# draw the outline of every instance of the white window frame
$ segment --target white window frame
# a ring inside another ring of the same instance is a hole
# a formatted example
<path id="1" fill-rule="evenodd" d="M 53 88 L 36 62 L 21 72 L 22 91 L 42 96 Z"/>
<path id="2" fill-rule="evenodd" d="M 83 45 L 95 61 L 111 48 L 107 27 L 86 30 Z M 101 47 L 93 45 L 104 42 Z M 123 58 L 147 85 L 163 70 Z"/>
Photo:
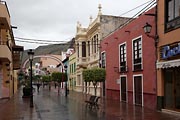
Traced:
<path id="1" fill-rule="evenodd" d="M 102 51 L 101 54 L 101 68 L 102 66 L 102 55 L 104 52 L 105 56 L 105 67 L 103 68 L 106 68 L 106 51 Z"/>
<path id="2" fill-rule="evenodd" d="M 119 66 L 118 66 L 120 73 L 121 71 L 120 72 L 121 68 L 120 70 L 121 65 L 120 62 L 121 62 L 120 57 L 120 46 L 125 44 L 126 50 L 126 60 L 125 58 L 126 62 L 126 72 L 127 70 L 127 44 L 128 43 L 124 42 L 120 44 L 119 45 Z"/>
<path id="3" fill-rule="evenodd" d="M 143 42 L 142 35 L 137 37 L 133 39 L 132 40 L 132 71 L 134 71 L 134 52 L 133 45 L 134 41 L 140 38 L 141 38 L 141 67 L 142 69 L 140 70 L 143 70 Z"/>

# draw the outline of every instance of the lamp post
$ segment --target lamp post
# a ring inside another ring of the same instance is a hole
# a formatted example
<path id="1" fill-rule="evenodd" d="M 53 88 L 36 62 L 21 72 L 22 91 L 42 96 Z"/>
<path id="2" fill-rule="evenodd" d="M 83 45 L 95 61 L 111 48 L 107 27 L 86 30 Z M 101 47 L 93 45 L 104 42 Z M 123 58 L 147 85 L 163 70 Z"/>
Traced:
<path id="1" fill-rule="evenodd" d="M 30 107 L 33 107 L 33 92 L 32 79 L 32 64 L 34 52 L 33 52 L 31 48 L 28 52 L 30 64 L 30 89 L 31 93 L 30 98 Z"/>
<path id="2" fill-rule="evenodd" d="M 65 65 L 64 68 L 66 75 L 65 88 L 65 94 L 66 98 L 68 93 L 66 92 L 68 92 L 67 89 L 67 65 Z"/>

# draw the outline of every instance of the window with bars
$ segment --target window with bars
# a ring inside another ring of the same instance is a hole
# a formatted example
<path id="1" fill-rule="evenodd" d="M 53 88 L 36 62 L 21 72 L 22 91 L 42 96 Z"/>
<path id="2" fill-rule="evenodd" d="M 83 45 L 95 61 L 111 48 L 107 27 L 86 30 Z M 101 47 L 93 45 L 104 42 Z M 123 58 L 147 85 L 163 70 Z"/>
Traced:
<path id="1" fill-rule="evenodd" d="M 180 25 L 180 0 L 165 0 L 165 9 L 166 7 L 165 11 L 165 15 L 166 17 L 165 16 L 166 22 L 166 30 L 168 31 L 179 27 Z"/>
<path id="2" fill-rule="evenodd" d="M 101 67 L 104 68 L 106 67 L 106 54 L 107 53 L 103 52 L 101 54 Z"/>
<path id="3" fill-rule="evenodd" d="M 134 71 L 141 70 L 142 70 L 142 42 L 141 38 L 139 38 L 133 41 L 133 63 Z"/>
<path id="4" fill-rule="evenodd" d="M 120 68 L 120 72 L 123 72 L 127 71 L 127 65 L 126 60 L 127 62 L 126 48 L 126 43 L 122 44 L 119 46 L 119 58 L 120 64 L 119 62 Z"/>

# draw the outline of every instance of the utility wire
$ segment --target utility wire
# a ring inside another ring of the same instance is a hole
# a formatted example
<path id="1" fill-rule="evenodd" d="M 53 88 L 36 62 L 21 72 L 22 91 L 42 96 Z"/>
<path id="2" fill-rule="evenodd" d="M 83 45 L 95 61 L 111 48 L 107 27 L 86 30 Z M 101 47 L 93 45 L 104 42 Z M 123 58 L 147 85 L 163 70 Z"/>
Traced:
<path id="1" fill-rule="evenodd" d="M 154 1 L 155 0 L 151 0 L 149 1 L 144 3 L 130 10 L 126 12 L 121 14 L 120 16 L 124 15 L 140 7 L 150 2 Z"/>
<path id="2" fill-rule="evenodd" d="M 144 3 L 124 13 L 119 16 L 121 16 L 130 12 L 148 3 L 150 4 L 147 5 L 132 17 L 130 17 L 132 18 L 128 20 L 123 24 L 122 24 L 116 28 L 116 29 L 112 31 L 107 35 L 103 38 L 105 38 L 110 35 L 110 34 L 114 32 L 118 29 L 121 28 L 126 25 L 132 21 L 137 17 L 141 15 L 143 13 L 149 9 L 154 5 L 156 4 L 156 1 L 155 0 L 151 0 L 149 1 Z M 67 45 L 70 43 L 60 43 L 63 42 L 71 42 L 69 41 L 62 41 L 48 40 L 38 39 L 34 39 L 19 37 L 13 37 L 16 38 L 15 41 L 22 42 L 30 43 L 43 44 L 55 44 L 59 43 L 60 44 Z M 53 43 L 53 42 L 57 42 L 58 43 Z"/>
<path id="3" fill-rule="evenodd" d="M 51 43 L 39 42 L 35 42 L 29 41 L 19 40 L 15 39 L 15 41 L 21 42 L 30 43 L 43 44 L 49 44 Z"/>
<path id="4" fill-rule="evenodd" d="M 105 38 L 120 28 L 121 28 L 133 21 L 135 18 L 141 15 L 148 10 L 157 3 L 156 2 L 156 1 L 153 0 L 152 2 L 147 5 L 143 8 L 130 19 L 128 20 L 124 23 L 120 25 L 118 26 L 120 27 L 118 27 L 102 38 Z"/>
<path id="5" fill-rule="evenodd" d="M 15 39 L 15 41 L 22 42 L 30 43 L 43 44 L 52 44 L 54 43 L 41 42 L 28 41 L 20 40 Z M 58 43 L 61 44 L 65 44 L 63 43 Z M 56 42 L 56 44 L 57 44 L 57 43 Z"/>
<path id="6" fill-rule="evenodd" d="M 58 44 L 65 45 L 71 45 L 71 43 L 67 43 L 69 42 L 65 43 L 53 43 L 55 44 L 51 43 L 47 43 L 43 42 L 44 43 L 40 42 L 28 41 L 19 40 L 15 40 L 19 42 L 33 43 L 40 44 L 53 45 L 60 45 Z M 82 46 L 84 45 L 75 44 L 74 45 L 78 46 Z M 88 44 L 91 45 L 101 45 L 99 44 Z"/>
<path id="7" fill-rule="evenodd" d="M 68 42 L 64 40 L 65 41 L 60 41 L 48 40 L 36 39 L 25 38 L 19 37 L 14 37 L 14 38 L 22 40 L 31 41 L 37 41 L 50 42 Z M 68 39 L 70 39 L 69 37 Z"/>

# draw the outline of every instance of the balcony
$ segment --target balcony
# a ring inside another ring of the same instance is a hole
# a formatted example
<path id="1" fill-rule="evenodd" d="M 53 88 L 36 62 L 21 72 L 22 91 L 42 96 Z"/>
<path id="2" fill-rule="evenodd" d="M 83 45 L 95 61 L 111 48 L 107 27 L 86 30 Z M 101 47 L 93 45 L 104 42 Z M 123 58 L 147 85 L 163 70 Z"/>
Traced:
<path id="1" fill-rule="evenodd" d="M 10 16 L 9 11 L 7 5 L 5 1 L 0 1 L 0 28 L 3 29 L 9 29 L 10 27 Z"/>
<path id="2" fill-rule="evenodd" d="M 8 46 L 7 44 L 8 43 L 4 41 L 0 41 L 0 60 L 6 62 L 4 61 L 10 62 L 12 59 L 12 55 L 11 51 Z"/>
<path id="3" fill-rule="evenodd" d="M 90 58 L 89 63 L 91 64 L 95 63 L 99 61 L 99 54 L 97 53 L 95 53 L 91 55 Z"/>
<path id="4" fill-rule="evenodd" d="M 84 68 L 86 68 L 88 63 L 87 60 L 89 58 L 85 57 L 80 57 L 82 58 L 78 58 L 77 61 L 77 66 Z"/>
<path id="5" fill-rule="evenodd" d="M 23 51 L 23 47 L 21 46 L 13 46 L 13 70 L 21 69 L 20 68 L 20 64 L 21 66 L 20 61 L 21 63 L 20 56 L 20 52 Z"/>

